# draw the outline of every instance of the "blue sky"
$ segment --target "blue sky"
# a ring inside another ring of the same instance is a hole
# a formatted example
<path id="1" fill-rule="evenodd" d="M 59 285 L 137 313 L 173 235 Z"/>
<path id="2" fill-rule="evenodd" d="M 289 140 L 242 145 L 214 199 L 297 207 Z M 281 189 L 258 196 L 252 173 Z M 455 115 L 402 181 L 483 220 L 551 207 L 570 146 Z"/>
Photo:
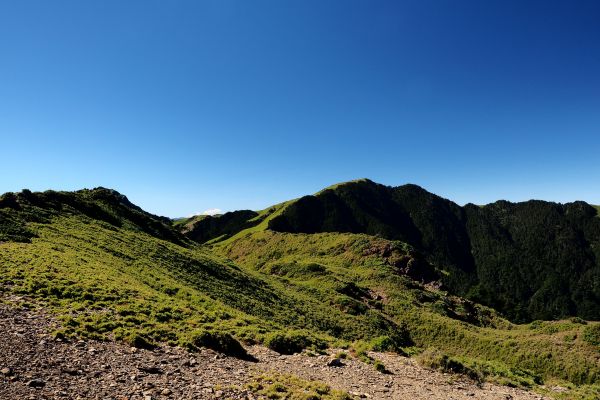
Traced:
<path id="1" fill-rule="evenodd" d="M 563 202 L 578 199 L 600 204 L 600 1 L 526 1 L 520 0 L 310 1 L 0 1 L 0 192 L 21 190 L 72 189 L 100 186 L 115 188 L 150 212 L 175 217 L 211 209 L 259 208 L 315 191 L 336 182 L 365 177 L 391 186 L 411 182 L 460 203 L 537 198 Z"/>

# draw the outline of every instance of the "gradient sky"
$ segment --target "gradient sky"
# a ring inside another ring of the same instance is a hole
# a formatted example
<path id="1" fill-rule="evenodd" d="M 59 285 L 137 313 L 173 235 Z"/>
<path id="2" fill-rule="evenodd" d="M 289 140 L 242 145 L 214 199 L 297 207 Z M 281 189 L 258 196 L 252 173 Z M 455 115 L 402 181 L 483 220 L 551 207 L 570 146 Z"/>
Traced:
<path id="1" fill-rule="evenodd" d="M 391 186 L 412 182 L 459 203 L 537 198 L 564 202 L 579 199 L 600 204 L 600 1 L 505 0 L 323 1 L 226 1 L 58 1 L 0 0 L 0 191 L 67 189 L 102 186 L 115 188 L 148 211 L 176 218 L 209 209 L 258 209 L 317 190 L 336 182 L 365 177 Z"/>

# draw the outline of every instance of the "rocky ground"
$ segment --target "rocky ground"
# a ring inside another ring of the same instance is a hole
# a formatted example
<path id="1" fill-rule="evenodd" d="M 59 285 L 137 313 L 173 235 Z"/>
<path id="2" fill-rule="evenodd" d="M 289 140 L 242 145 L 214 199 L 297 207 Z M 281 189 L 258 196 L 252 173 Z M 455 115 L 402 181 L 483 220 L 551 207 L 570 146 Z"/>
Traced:
<path id="1" fill-rule="evenodd" d="M 230 357 L 225 357 L 210 350 L 192 354 L 180 348 L 161 347 L 151 351 L 132 348 L 121 343 L 88 341 L 68 342 L 53 339 L 50 335 L 54 322 L 43 310 L 31 310 L 21 306 L 18 298 L 11 297 L 0 304 L 0 399 L 126 399 L 130 400 L 179 399 L 253 399 L 257 396 L 243 387 L 255 374 L 274 372 L 292 374 L 304 379 L 322 381 L 337 389 L 347 391 L 355 398 L 384 399 L 455 399 L 540 400 L 541 396 L 514 388 L 485 384 L 481 386 L 461 377 L 430 371 L 415 364 L 413 360 L 390 354 L 375 354 L 391 373 L 386 374 L 376 371 L 373 366 L 354 359 L 346 359 L 331 363 L 334 354 L 314 357 L 304 354 L 284 356 L 259 346 L 248 348 L 258 362 L 245 361 Z"/>

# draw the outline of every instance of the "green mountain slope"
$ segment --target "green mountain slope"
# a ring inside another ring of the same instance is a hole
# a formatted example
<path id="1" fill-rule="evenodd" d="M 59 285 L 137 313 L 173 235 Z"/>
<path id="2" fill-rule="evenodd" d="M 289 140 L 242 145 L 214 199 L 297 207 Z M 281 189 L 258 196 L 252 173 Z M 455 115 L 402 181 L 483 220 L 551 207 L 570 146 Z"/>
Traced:
<path id="1" fill-rule="evenodd" d="M 360 180 L 334 186 L 311 196 L 306 196 L 288 204 L 282 212 L 268 221 L 268 228 L 275 231 L 297 233 L 340 232 L 364 233 L 406 242 L 424 254 L 429 261 L 447 272 L 442 278 L 444 283 L 452 292 L 494 307 L 515 321 L 558 318 L 572 316 L 600 320 L 600 219 L 595 208 L 583 202 L 561 204 L 539 201 L 516 203 L 501 201 L 481 207 L 470 204 L 462 207 L 413 185 L 387 187 L 368 180 Z"/>
<path id="2" fill-rule="evenodd" d="M 206 331 L 218 334 L 230 334 L 241 340 L 253 342 L 297 341 L 297 346 L 332 344 L 339 340 L 347 342 L 396 334 L 403 331 L 376 308 L 359 314 L 345 308 L 332 308 L 319 297 L 291 290 L 279 281 L 250 269 L 243 270 L 218 254 L 186 241 L 164 220 L 141 211 L 116 192 L 103 189 L 70 193 L 55 192 L 7 194 L 2 197 L 11 201 L 2 203 L 0 223 L 6 233 L 0 246 L 0 270 L 3 289 L 45 300 L 65 321 L 64 334 L 92 337 L 140 338 L 148 342 L 170 342 L 188 345 L 194 341 L 191 337 Z M 25 233 L 17 237 L 15 226 Z M 339 285 L 350 285 L 350 282 L 340 281 Z"/>
<path id="3" fill-rule="evenodd" d="M 187 241 L 185 237 L 171 227 L 171 222 L 168 218 L 160 217 L 150 214 L 133 204 L 124 196 L 114 190 L 102 188 L 98 188 L 91 190 L 84 189 L 76 192 L 64 192 L 48 191 L 40 193 L 33 193 L 27 189 L 19 193 L 6 193 L 0 197 L 0 241 L 15 241 L 28 242 L 35 234 L 25 226 L 27 222 L 50 222 L 53 217 L 69 215 L 79 215 L 106 222 L 116 227 L 124 227 L 149 234 L 155 237 L 182 244 Z"/>
<path id="4" fill-rule="evenodd" d="M 284 214 L 292 202 L 284 203 L 258 213 L 252 226 L 202 246 L 187 240 L 166 220 L 144 212 L 114 191 L 99 189 L 65 193 L 58 192 L 7 194 L 0 198 L 0 219 L 3 235 L 0 241 L 0 291 L 25 296 L 35 304 L 42 303 L 59 318 L 62 324 L 56 335 L 125 340 L 139 347 L 161 342 L 190 347 L 206 346 L 244 357 L 242 345 L 259 342 L 281 352 L 295 352 L 307 347 L 316 349 L 326 346 L 353 347 L 359 355 L 365 348 L 414 353 L 434 346 L 457 362 L 489 378 L 526 386 L 542 380 L 561 379 L 579 384 L 594 383 L 600 379 L 600 325 L 577 320 L 515 325 L 497 315 L 496 311 L 440 290 L 440 280 L 449 273 L 428 262 L 427 254 L 406 243 L 366 234 L 333 232 L 313 234 L 276 232 L 268 228 L 272 221 Z"/>
<path id="5" fill-rule="evenodd" d="M 55 201 L 44 203 L 36 199 L 48 199 L 49 193 L 5 195 L 18 203 L 0 209 L 4 216 L 0 221 L 5 226 L 17 225 L 28 234 L 29 244 L 20 237 L 6 235 L 0 247 L 0 260 L 3 288 L 44 299 L 65 318 L 65 333 L 96 337 L 141 337 L 150 342 L 193 343 L 189 335 L 204 331 L 231 334 L 242 340 L 263 342 L 279 333 L 295 330 L 305 343 L 332 343 L 336 340 L 352 340 L 380 335 L 393 330 L 389 324 L 382 327 L 370 323 L 365 316 L 330 310 L 316 298 L 299 296 L 251 271 L 244 271 L 225 259 L 200 247 L 184 243 L 175 230 L 149 214 L 143 214 L 143 225 L 136 225 L 128 217 L 138 209 L 118 200 L 124 198 L 115 192 L 100 189 L 59 195 L 69 200 L 67 204 Z M 154 237 L 140 228 L 158 224 L 162 230 L 153 229 Z M 106 204 L 116 204 L 114 209 L 105 208 Z"/>
<path id="6" fill-rule="evenodd" d="M 584 332 L 596 330 L 599 325 L 582 325 L 577 321 L 537 322 L 527 325 L 515 325 L 501 318 L 492 310 L 437 289 L 434 281 L 429 281 L 436 273 L 424 259 L 408 245 L 362 234 L 337 233 L 303 234 L 282 233 L 264 230 L 240 234 L 230 240 L 214 245 L 213 250 L 228 256 L 246 270 L 254 270 L 271 277 L 275 285 L 279 284 L 289 292 L 298 292 L 303 297 L 314 297 L 329 305 L 329 310 L 343 310 L 347 313 L 366 316 L 370 322 L 378 325 L 392 323 L 391 327 L 399 327 L 406 333 L 396 339 L 401 344 L 411 344 L 423 348 L 434 347 L 481 371 L 500 376 L 500 380 L 525 383 L 541 378 L 560 378 L 581 383 L 592 383 L 598 380 L 599 349 L 584 339 Z M 384 338 L 373 338 L 371 343 L 394 343 Z M 385 319 L 375 323 L 378 314 Z"/>
<path id="7" fill-rule="evenodd" d="M 181 232 L 191 239 L 199 243 L 203 243 L 218 238 L 222 239 L 237 233 L 242 230 L 254 226 L 261 221 L 257 218 L 259 213 L 249 210 L 241 210 L 230 212 L 220 215 L 213 216 L 209 215 L 204 215 L 196 216 L 184 221 L 179 222 Z"/>

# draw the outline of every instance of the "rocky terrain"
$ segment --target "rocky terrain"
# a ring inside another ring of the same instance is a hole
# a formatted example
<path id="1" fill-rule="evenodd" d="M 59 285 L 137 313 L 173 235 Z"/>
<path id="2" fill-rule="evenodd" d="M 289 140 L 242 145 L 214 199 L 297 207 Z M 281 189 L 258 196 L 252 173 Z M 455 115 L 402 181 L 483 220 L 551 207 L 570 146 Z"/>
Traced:
<path id="1" fill-rule="evenodd" d="M 311 356 L 307 354 L 281 355 L 260 346 L 249 347 L 249 352 L 259 361 L 253 362 L 223 356 L 207 349 L 197 353 L 190 353 L 180 348 L 162 347 L 152 350 L 132 348 L 122 343 L 87 341 L 65 341 L 53 338 L 50 333 L 56 323 L 42 309 L 27 307 L 20 297 L 5 297 L 0 305 L 0 380 L 0 399 L 128 399 L 132 400 L 171 399 L 249 399 L 261 398 L 245 386 L 253 377 L 274 372 L 295 375 L 303 379 L 323 381 L 333 388 L 346 391 L 354 398 L 389 399 L 458 399 L 541 400 L 541 396 L 518 389 L 488 384 L 479 385 L 463 377 L 431 371 L 418 366 L 413 360 L 391 354 L 372 354 L 384 362 L 389 373 L 378 372 L 370 365 L 355 359 L 334 359 L 335 349 L 328 355 Z"/>

